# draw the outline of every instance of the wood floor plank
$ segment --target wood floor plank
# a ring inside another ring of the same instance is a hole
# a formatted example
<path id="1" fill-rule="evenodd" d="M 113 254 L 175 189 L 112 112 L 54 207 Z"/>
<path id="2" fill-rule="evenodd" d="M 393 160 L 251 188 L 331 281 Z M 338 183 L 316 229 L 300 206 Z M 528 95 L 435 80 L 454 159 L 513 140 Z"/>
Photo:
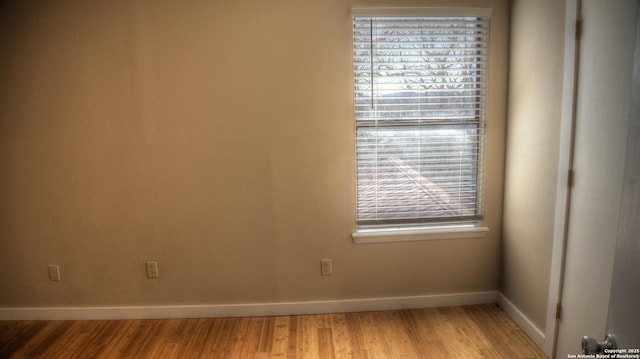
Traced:
<path id="1" fill-rule="evenodd" d="M 331 315 L 331 321 L 330 326 L 332 329 L 332 335 L 334 352 L 336 359 L 351 359 L 351 352 L 350 337 L 347 323 L 345 314 L 338 313 Z"/>
<path id="2" fill-rule="evenodd" d="M 380 359 L 387 358 L 388 354 L 384 342 L 384 338 L 382 338 L 378 330 L 379 323 L 376 319 L 377 312 L 369 312 L 367 313 L 357 313 L 360 319 L 363 330 L 363 334 L 368 356 L 372 359 Z"/>
<path id="3" fill-rule="evenodd" d="M 51 321 L 0 321 L 0 358 L 159 358 L 290 359 L 317 358 L 344 359 L 405 358 L 417 359 L 421 358 L 450 359 L 455 358 L 512 359 L 545 358 L 544 354 L 508 316 L 498 305 L 479 305 L 475 306 L 416 309 L 392 311 L 269 317 L 179 319 L 155 320 Z"/>
<path id="4" fill-rule="evenodd" d="M 289 318 L 282 316 L 280 317 L 274 317 L 273 322 L 273 326 L 274 326 L 272 335 L 273 337 L 271 345 L 271 357 L 285 358 L 288 351 L 289 341 Z"/>
<path id="5" fill-rule="evenodd" d="M 319 350 L 318 343 L 318 339 L 319 317 L 316 315 L 312 315 L 308 316 L 301 316 L 302 323 L 301 330 L 302 328 L 301 342 L 302 354 L 301 358 L 308 359 L 317 358 Z"/>
<path id="6" fill-rule="evenodd" d="M 289 318 L 289 334 L 287 356 L 288 359 L 293 359 L 301 357 L 301 352 L 302 348 L 299 342 L 298 327 L 298 322 L 299 316 L 293 316 Z"/>
<path id="7" fill-rule="evenodd" d="M 359 315 L 355 313 L 347 313 L 345 319 L 346 319 L 347 327 L 350 337 L 351 352 L 354 359 L 369 359 L 364 340 L 363 329 L 359 319 Z"/>
<path id="8" fill-rule="evenodd" d="M 331 328 L 317 328 L 318 346 L 318 359 L 336 359 L 335 353 L 335 349 L 333 343 L 333 333 Z"/>

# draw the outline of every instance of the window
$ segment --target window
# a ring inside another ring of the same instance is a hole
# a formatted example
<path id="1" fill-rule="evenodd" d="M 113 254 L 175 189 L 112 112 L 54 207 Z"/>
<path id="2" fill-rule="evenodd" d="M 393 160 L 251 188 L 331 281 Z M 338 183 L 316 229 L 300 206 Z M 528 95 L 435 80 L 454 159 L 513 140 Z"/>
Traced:
<path id="1" fill-rule="evenodd" d="M 479 227 L 482 223 L 483 215 L 486 109 L 487 96 L 488 14 L 472 15 L 422 15 L 423 11 L 385 10 L 354 10 L 354 82 L 357 178 L 357 233 L 442 228 Z"/>

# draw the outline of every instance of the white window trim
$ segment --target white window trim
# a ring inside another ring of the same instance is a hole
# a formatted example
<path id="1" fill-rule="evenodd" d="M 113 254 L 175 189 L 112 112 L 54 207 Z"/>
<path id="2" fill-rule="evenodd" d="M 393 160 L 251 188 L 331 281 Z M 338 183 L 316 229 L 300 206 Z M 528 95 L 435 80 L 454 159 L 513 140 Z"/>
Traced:
<path id="1" fill-rule="evenodd" d="M 365 244 L 422 241 L 437 240 L 485 238 L 490 229 L 482 224 L 472 224 L 470 225 L 438 226 L 430 227 L 401 228 L 381 229 L 360 229 L 352 233 L 352 238 L 355 244 Z M 492 8 L 412 8 L 408 7 L 394 8 L 382 8 L 352 8 L 352 17 L 387 17 L 391 16 L 408 17 L 414 16 L 419 17 L 429 17 L 450 16 L 491 17 L 492 12 Z"/>
<path id="2" fill-rule="evenodd" d="M 381 243 L 400 242 L 433 240 L 454 239 L 485 238 L 490 228 L 484 226 L 468 225 L 469 226 L 458 225 L 446 227 L 444 226 L 428 228 L 427 227 L 406 229 L 385 229 L 359 230 L 351 234 L 355 244 Z"/>
<path id="3" fill-rule="evenodd" d="M 439 17 L 443 16 L 482 17 L 490 17 L 492 12 L 492 8 L 412 8 L 409 7 L 405 8 L 352 8 L 352 15 L 356 17 Z"/>

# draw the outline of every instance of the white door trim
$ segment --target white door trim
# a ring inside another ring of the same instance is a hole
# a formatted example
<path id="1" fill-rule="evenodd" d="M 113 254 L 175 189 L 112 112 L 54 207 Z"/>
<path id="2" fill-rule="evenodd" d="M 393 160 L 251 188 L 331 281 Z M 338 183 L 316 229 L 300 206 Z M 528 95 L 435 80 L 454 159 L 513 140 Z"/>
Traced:
<path id="1" fill-rule="evenodd" d="M 554 358 L 557 338 L 558 322 L 556 318 L 556 308 L 562 297 L 562 286 L 566 249 L 571 193 L 569 185 L 569 173 L 572 168 L 573 159 L 574 136 L 576 108 L 577 75 L 579 66 L 579 42 L 576 38 L 576 23 L 580 16 L 581 0 L 566 0 L 565 31 L 562 107 L 558 169 L 555 214 L 555 223 L 552 250 L 551 266 L 547 307 L 546 323 L 543 350 L 550 358 Z"/>

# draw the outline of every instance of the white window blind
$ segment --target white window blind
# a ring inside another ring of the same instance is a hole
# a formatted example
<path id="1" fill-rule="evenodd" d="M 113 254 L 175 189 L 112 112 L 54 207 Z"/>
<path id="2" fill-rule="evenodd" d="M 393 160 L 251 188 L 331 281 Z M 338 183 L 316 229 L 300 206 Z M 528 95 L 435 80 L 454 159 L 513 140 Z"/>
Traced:
<path id="1" fill-rule="evenodd" d="M 357 225 L 359 229 L 453 224 L 482 222 L 485 160 L 484 146 L 487 92 L 488 18 L 475 16 L 443 17 L 360 16 L 354 14 L 354 81 L 357 173 Z"/>

